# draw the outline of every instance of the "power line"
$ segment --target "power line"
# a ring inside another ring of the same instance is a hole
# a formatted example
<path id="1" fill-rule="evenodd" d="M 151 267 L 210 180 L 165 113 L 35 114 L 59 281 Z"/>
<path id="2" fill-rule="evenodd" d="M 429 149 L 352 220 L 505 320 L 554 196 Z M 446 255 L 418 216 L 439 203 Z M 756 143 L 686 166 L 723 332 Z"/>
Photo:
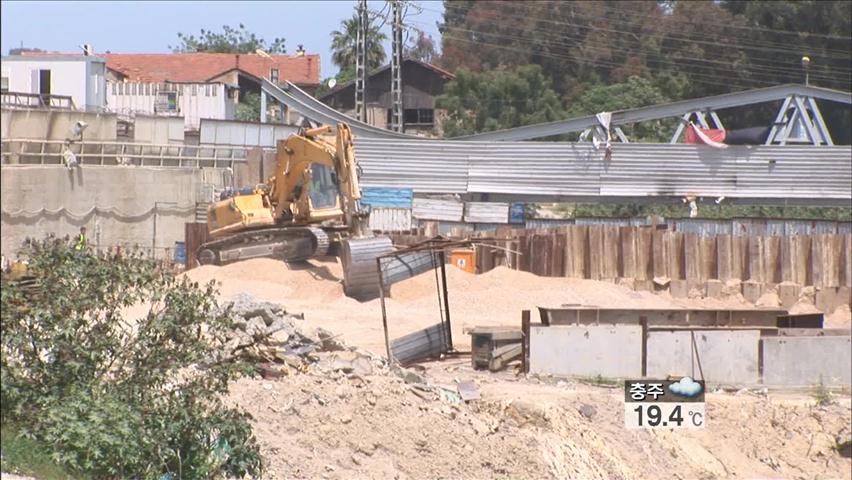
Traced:
<path id="1" fill-rule="evenodd" d="M 768 84 L 777 84 L 777 76 L 786 75 L 793 77 L 800 76 L 802 71 L 794 69 L 778 69 L 779 73 L 755 71 L 746 71 L 750 76 L 761 77 L 768 79 L 762 82 Z M 559 59 L 569 59 L 581 64 L 590 63 L 589 59 L 580 61 L 569 55 L 550 52 L 533 51 L 532 53 L 546 57 L 548 56 Z M 705 72 L 703 76 L 712 78 L 720 82 L 728 82 L 729 78 L 721 79 L 717 76 L 715 71 L 711 71 L 712 67 L 704 65 L 690 65 L 690 67 Z M 528 38 L 485 32 L 473 32 L 486 36 L 496 37 L 498 42 L 500 38 L 505 39 L 528 40 Z M 450 35 L 448 38 L 459 41 L 465 41 L 472 44 L 487 44 L 480 40 L 474 40 L 466 39 Z M 813 78 L 829 81 L 835 79 L 832 77 L 827 77 L 817 74 L 813 74 Z M 666 58 L 659 54 L 648 52 L 641 52 L 641 54 L 658 58 Z M 700 62 L 705 62 L 706 60 L 687 57 L 683 57 L 684 60 L 692 60 Z M 488 43 L 488 44 L 497 48 L 505 48 L 505 46 L 497 43 Z M 625 65 L 617 63 L 608 63 L 611 65 L 617 67 Z M 588 50 L 597 51 L 594 47 L 586 47 Z M 698 73 L 690 73 L 691 76 L 702 75 Z M 513 50 L 529 53 L 529 51 L 514 49 Z M 725 65 L 725 62 L 720 62 L 708 61 Z M 712 73 L 706 74 L 709 70 Z M 609 51 L 603 50 L 605 52 L 609 53 Z"/>
<path id="2" fill-rule="evenodd" d="M 717 42 L 705 41 L 687 37 L 679 37 L 673 33 L 659 33 L 653 34 L 648 31 L 647 38 L 669 39 L 683 42 L 715 46 L 734 47 L 740 49 L 773 53 L 789 53 L 790 49 L 775 48 L 775 44 L 771 42 L 762 42 L 751 39 L 729 36 L 738 40 L 742 43 L 746 42 L 754 46 L 740 44 L 736 45 L 724 45 Z M 524 20 L 530 19 L 559 26 L 568 26 L 590 30 L 622 34 L 627 33 L 622 30 L 617 30 L 590 25 L 550 19 L 527 15 L 522 16 L 514 15 L 504 12 L 500 12 L 500 16 Z M 827 53 L 821 56 L 828 58 L 843 59 L 849 58 L 849 52 L 840 50 L 824 49 Z M 648 23 L 640 23 L 628 22 L 621 20 L 623 24 L 648 28 Z M 597 18 L 611 22 L 620 20 L 616 18 L 586 17 L 587 18 Z M 454 8 L 459 8 L 451 3 L 447 6 Z M 665 20 L 663 16 L 656 21 Z M 629 12 L 628 16 L 635 12 Z M 584 16 L 582 13 L 576 16 Z"/>
<path id="3" fill-rule="evenodd" d="M 804 33 L 811 37 L 825 38 L 832 40 L 843 40 L 847 41 L 852 40 L 850 36 L 835 35 L 796 31 L 780 29 L 772 29 L 767 27 L 749 26 L 743 26 L 732 24 L 724 24 L 704 21 L 698 22 L 689 21 L 688 19 L 679 19 L 680 22 L 690 25 L 720 27 L 750 31 L 756 30 L 798 36 Z M 663 19 L 667 17 L 671 18 L 671 14 L 664 14 L 659 16 L 643 14 L 637 11 L 622 11 L 619 13 L 656 20 Z M 595 19 L 609 21 L 618 20 L 618 18 L 593 16 L 582 12 L 572 12 L 572 15 L 591 19 Z M 461 11 L 462 6 L 447 2 L 445 5 L 445 9 L 449 7 Z M 438 13 L 443 13 L 439 10 L 430 9 L 423 7 L 423 9 Z M 542 1 L 541 3 L 559 3 L 561 2 Z M 737 18 L 737 14 L 732 14 L 733 18 Z M 740 38 L 748 38 L 746 37 L 737 37 Z"/>
<path id="4" fill-rule="evenodd" d="M 578 48 L 564 43 L 555 42 L 544 36 L 533 38 L 509 34 L 467 29 L 456 27 L 447 27 L 451 30 L 468 32 L 475 35 L 488 36 L 499 38 L 528 41 L 529 45 L 538 45 L 537 41 L 541 39 L 545 40 L 544 46 L 553 47 L 561 47 L 567 49 Z M 753 69 L 762 75 L 780 75 L 799 76 L 803 73 L 800 68 L 780 66 L 770 66 L 758 63 L 750 63 L 744 66 L 747 69 Z M 620 48 L 618 52 L 640 55 L 666 60 L 668 57 L 653 51 L 643 51 L 636 49 L 629 49 Z M 811 73 L 814 78 L 830 81 L 834 78 L 827 75 L 834 70 L 839 73 L 849 75 L 849 70 L 837 67 L 827 67 L 828 72 L 824 74 L 818 73 Z M 719 65 L 731 65 L 730 62 L 684 56 L 680 56 L 676 59 Z M 603 47 L 597 47 L 592 44 L 583 46 L 584 50 L 608 53 L 613 52 Z M 714 67 L 699 65 L 690 65 L 692 67 L 709 69 Z"/>

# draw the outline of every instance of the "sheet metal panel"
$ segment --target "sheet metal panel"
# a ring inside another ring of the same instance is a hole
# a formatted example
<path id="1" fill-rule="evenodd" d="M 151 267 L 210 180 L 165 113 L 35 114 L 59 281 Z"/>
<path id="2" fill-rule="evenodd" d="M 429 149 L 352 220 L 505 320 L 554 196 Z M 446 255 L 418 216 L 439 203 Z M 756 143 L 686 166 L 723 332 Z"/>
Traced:
<path id="1" fill-rule="evenodd" d="M 509 223 L 514 224 L 523 224 L 525 219 L 525 208 L 526 204 L 517 202 L 511 204 L 509 212 Z"/>
<path id="2" fill-rule="evenodd" d="M 275 148 L 278 140 L 283 140 L 292 134 L 297 133 L 299 127 L 291 125 L 271 124 L 210 119 L 201 119 L 200 134 L 200 144 L 237 145 L 251 147 L 258 146 L 266 148 Z"/>
<path id="3" fill-rule="evenodd" d="M 369 228 L 374 231 L 391 232 L 403 232 L 411 230 L 412 224 L 411 209 L 395 208 L 388 208 L 381 207 L 377 208 L 372 208 L 369 219 Z"/>
<path id="4" fill-rule="evenodd" d="M 364 187 L 362 191 L 361 203 L 367 205 L 374 207 L 381 207 L 411 209 L 412 205 L 413 192 L 412 189 L 369 187 Z"/>
<path id="5" fill-rule="evenodd" d="M 464 206 L 462 202 L 451 200 L 443 200 L 423 198 L 415 198 L 413 201 L 413 217 L 426 220 L 435 220 L 453 222 L 460 222 L 462 218 Z"/>
<path id="6" fill-rule="evenodd" d="M 731 222 L 727 220 L 699 219 L 669 219 L 666 223 L 675 231 L 679 232 L 697 234 L 702 236 L 731 235 Z"/>
<path id="7" fill-rule="evenodd" d="M 837 231 L 838 234 L 852 234 L 852 222 L 838 222 Z"/>
<path id="8" fill-rule="evenodd" d="M 382 278 L 385 285 L 389 286 L 433 269 L 440 264 L 437 254 L 430 251 L 424 251 L 420 252 L 414 252 L 387 257 L 380 260 L 382 267 Z"/>
<path id="9" fill-rule="evenodd" d="M 356 153 L 364 169 L 362 180 L 364 186 L 411 187 L 416 192 L 452 193 L 488 193 L 517 195 L 558 196 L 564 198 L 608 196 L 623 197 L 680 196 L 691 194 L 707 197 L 811 199 L 816 200 L 847 200 L 852 198 L 852 146 L 732 146 L 724 150 L 702 145 L 642 144 L 615 144 L 610 160 L 605 160 L 603 149 L 595 150 L 591 145 L 559 142 L 462 142 L 427 140 L 396 140 L 361 138 L 356 143 Z"/>
<path id="10" fill-rule="evenodd" d="M 554 228 L 564 226 L 570 226 L 575 224 L 575 219 L 527 219 L 525 223 L 525 228 L 529 229 L 548 228 Z"/>
<path id="11" fill-rule="evenodd" d="M 464 221 L 470 223 L 479 223 L 502 224 L 508 223 L 509 217 L 509 203 L 487 202 L 466 202 L 465 206 Z"/>
<path id="12" fill-rule="evenodd" d="M 395 360 L 404 365 L 417 360 L 439 355 L 439 354 L 449 350 L 449 339 L 446 333 L 446 329 L 442 324 L 438 323 L 428 328 L 404 336 L 391 341 L 391 353 Z"/>
<path id="13" fill-rule="evenodd" d="M 441 193 L 466 193 L 468 189 L 468 151 L 471 147 L 456 142 L 421 140 L 414 141 L 404 140 L 389 140 L 369 138 L 357 138 L 355 142 L 355 153 L 362 170 L 361 183 L 362 187 L 381 187 L 412 188 L 414 192 Z"/>

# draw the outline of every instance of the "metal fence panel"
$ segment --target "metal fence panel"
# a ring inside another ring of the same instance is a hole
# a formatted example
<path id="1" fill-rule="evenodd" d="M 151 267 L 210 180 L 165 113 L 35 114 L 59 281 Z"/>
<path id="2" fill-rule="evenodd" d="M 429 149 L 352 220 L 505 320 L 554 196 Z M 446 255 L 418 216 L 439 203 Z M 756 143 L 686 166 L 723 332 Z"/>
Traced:
<path id="1" fill-rule="evenodd" d="M 370 213 L 369 222 L 369 228 L 374 231 L 391 232 L 402 232 L 411 230 L 412 224 L 411 210 L 402 208 L 372 208 Z"/>
<path id="2" fill-rule="evenodd" d="M 503 224 L 508 223 L 509 211 L 509 203 L 485 202 L 466 202 L 465 207 L 464 220 L 469 223 L 482 223 Z"/>
<path id="3" fill-rule="evenodd" d="M 460 222 L 462 218 L 464 203 L 452 200 L 444 200 L 421 198 L 415 198 L 413 201 L 413 217 L 426 220 L 438 220 L 454 222 Z"/>
<path id="4" fill-rule="evenodd" d="M 361 203 L 377 207 L 400 208 L 410 209 L 412 206 L 412 201 L 413 193 L 412 189 L 395 188 L 365 187 L 362 191 Z"/>

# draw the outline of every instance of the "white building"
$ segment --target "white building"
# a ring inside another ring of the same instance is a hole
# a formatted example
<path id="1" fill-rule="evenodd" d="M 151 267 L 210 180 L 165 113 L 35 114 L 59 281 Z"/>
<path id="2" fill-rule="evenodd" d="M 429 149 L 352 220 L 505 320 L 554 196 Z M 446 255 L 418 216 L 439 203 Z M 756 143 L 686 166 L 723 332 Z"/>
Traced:
<path id="1" fill-rule="evenodd" d="M 201 119 L 234 119 L 238 90 L 220 82 L 201 83 L 191 82 L 186 83 L 115 81 L 109 80 L 107 84 L 107 106 L 110 111 L 127 115 L 140 114 L 178 116 L 184 117 L 185 130 L 199 130 Z"/>
<path id="2" fill-rule="evenodd" d="M 0 68 L 2 75 L 2 91 L 48 96 L 54 95 L 71 97 L 76 108 L 91 111 L 100 111 L 106 106 L 106 64 L 104 59 L 88 55 L 56 54 L 58 55 L 18 55 L 2 57 Z"/>

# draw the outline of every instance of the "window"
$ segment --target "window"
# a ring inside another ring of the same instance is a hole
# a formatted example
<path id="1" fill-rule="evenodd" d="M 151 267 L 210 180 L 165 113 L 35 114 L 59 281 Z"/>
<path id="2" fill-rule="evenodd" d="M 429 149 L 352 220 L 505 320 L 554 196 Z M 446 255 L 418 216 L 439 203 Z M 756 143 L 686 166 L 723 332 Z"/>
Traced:
<path id="1" fill-rule="evenodd" d="M 272 68 L 270 72 L 270 81 L 275 84 L 278 84 L 279 76 L 279 70 L 276 68 Z"/>
<path id="2" fill-rule="evenodd" d="M 412 125 L 432 125 L 434 121 L 433 109 L 405 109 L 403 117 L 405 124 Z"/>
<path id="3" fill-rule="evenodd" d="M 139 86 L 137 83 L 133 83 L 132 85 L 131 83 L 131 94 L 135 96 L 136 95 L 138 94 L 138 90 Z"/>
<path id="4" fill-rule="evenodd" d="M 212 85 L 211 89 L 212 91 L 212 96 L 215 97 L 217 96 L 217 92 L 219 87 L 218 85 Z"/>
<path id="5" fill-rule="evenodd" d="M 205 86 L 205 96 L 209 97 L 210 95 L 210 86 L 211 85 L 207 84 Z"/>
<path id="6" fill-rule="evenodd" d="M 197 94 L 197 85 L 195 84 L 194 83 L 191 87 L 191 94 L 192 96 L 196 96 Z"/>
<path id="7" fill-rule="evenodd" d="M 115 83 L 112 83 L 111 86 L 111 91 L 112 95 L 116 95 L 117 93 L 117 87 Z"/>
<path id="8" fill-rule="evenodd" d="M 0 91 L 4 92 L 8 92 L 9 88 L 9 77 L 7 76 L 4 76 L 0 77 Z"/>
<path id="9" fill-rule="evenodd" d="M 318 209 L 329 208 L 333 208 L 337 206 L 338 196 L 338 191 L 331 167 L 321 164 L 313 163 L 311 166 L 311 182 L 309 190 L 309 195 L 311 206 Z"/>

